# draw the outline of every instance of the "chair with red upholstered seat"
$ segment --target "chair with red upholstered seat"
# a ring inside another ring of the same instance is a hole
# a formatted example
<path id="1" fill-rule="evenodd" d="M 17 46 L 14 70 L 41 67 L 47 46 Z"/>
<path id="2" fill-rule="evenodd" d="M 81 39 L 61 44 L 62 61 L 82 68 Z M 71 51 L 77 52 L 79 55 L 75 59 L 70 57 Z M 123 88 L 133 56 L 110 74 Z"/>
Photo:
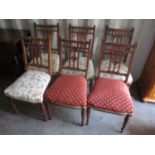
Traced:
<path id="1" fill-rule="evenodd" d="M 55 80 L 53 84 L 50 85 L 46 91 L 44 96 L 48 106 L 48 108 L 50 119 L 51 117 L 51 110 L 50 105 L 56 105 L 63 106 L 71 108 L 79 108 L 81 109 L 81 113 L 82 119 L 81 123 L 82 127 L 84 124 L 84 120 L 87 102 L 87 79 L 86 81 L 88 66 L 88 62 L 91 46 L 91 40 L 86 42 L 69 40 L 65 40 L 60 38 L 59 40 L 60 60 L 60 70 L 61 75 Z M 84 67 L 85 68 L 80 68 L 80 61 L 79 63 L 80 55 L 81 53 L 85 55 L 87 59 L 86 63 Z M 77 75 L 73 75 L 69 73 L 63 74 L 61 71 L 66 69 L 67 70 L 76 71 Z M 68 62 L 69 60 L 68 66 L 64 65 L 67 58 Z M 77 73 L 80 72 L 84 73 L 84 76 L 81 76 Z"/>
<path id="2" fill-rule="evenodd" d="M 100 50 L 99 68 L 98 77 L 97 77 L 94 85 L 92 88 L 90 93 L 88 97 L 87 110 L 87 124 L 89 123 L 90 111 L 91 108 L 102 111 L 121 115 L 125 115 L 125 119 L 121 130 L 122 133 L 126 125 L 130 116 L 132 116 L 133 112 L 134 112 L 134 108 L 131 96 L 129 90 L 129 89 L 126 83 L 130 72 L 133 59 L 137 45 L 136 43 L 133 45 L 126 44 L 112 43 L 108 43 L 102 42 L 101 51 Z M 128 55 L 128 72 L 121 73 L 119 72 L 122 61 L 123 61 L 127 53 Z M 102 74 L 108 74 L 112 74 L 125 76 L 125 80 L 123 81 L 119 79 L 108 78 L 100 78 L 101 73 Z M 108 58 L 110 62 L 108 67 L 104 70 L 101 65 L 102 60 L 106 59 Z"/>

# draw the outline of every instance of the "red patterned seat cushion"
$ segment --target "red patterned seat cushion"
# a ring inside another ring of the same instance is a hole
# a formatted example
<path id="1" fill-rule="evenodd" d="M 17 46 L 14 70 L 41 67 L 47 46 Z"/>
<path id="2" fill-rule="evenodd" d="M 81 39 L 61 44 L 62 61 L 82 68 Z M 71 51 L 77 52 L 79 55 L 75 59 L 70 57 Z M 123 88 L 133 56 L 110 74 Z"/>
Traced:
<path id="1" fill-rule="evenodd" d="M 87 82 L 85 78 L 83 77 L 72 75 L 61 75 L 50 87 L 46 90 L 45 95 L 45 100 L 49 103 L 53 103 L 62 105 L 77 106 L 85 106 L 87 103 Z"/>
<path id="2" fill-rule="evenodd" d="M 101 108 L 101 109 L 110 111 L 114 112 L 125 113 L 133 113 L 134 110 L 131 96 L 129 90 L 127 86 L 123 81 L 119 80 L 112 79 L 108 78 L 101 78 L 97 80 L 89 96 L 88 97 L 88 105 L 91 105 L 97 108 Z"/>

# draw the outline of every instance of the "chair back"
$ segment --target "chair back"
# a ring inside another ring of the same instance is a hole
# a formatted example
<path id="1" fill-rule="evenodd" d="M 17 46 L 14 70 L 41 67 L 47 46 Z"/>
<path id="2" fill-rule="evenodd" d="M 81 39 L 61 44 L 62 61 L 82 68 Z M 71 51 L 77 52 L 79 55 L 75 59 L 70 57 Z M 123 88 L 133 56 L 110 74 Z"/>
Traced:
<path id="1" fill-rule="evenodd" d="M 127 29 L 123 29 L 111 28 L 107 26 L 106 27 L 105 34 L 105 38 L 103 39 L 107 42 L 116 43 L 125 43 L 130 44 L 132 40 L 134 29 L 135 28 Z"/>
<path id="2" fill-rule="evenodd" d="M 59 38 L 59 45 L 60 61 L 60 72 L 62 75 L 62 70 L 64 70 L 65 69 L 79 72 L 83 72 L 84 73 L 84 77 L 87 77 L 88 66 L 89 60 L 89 56 L 91 52 L 91 40 L 87 41 L 82 41 L 68 40 Z M 81 52 L 86 58 L 86 62 L 82 68 L 80 66 L 80 56 Z M 68 61 L 68 64 L 66 65 L 65 61 Z"/>
<path id="3" fill-rule="evenodd" d="M 99 61 L 98 76 L 99 78 L 101 74 L 112 74 L 118 76 L 122 76 L 126 77 L 124 78 L 125 80 L 123 81 L 127 82 L 129 74 L 130 73 L 133 62 L 134 57 L 137 46 L 137 43 L 136 43 L 133 45 L 128 44 L 112 43 L 108 43 L 103 41 L 102 44 L 100 52 Z M 124 62 L 124 58 L 127 54 L 128 56 L 128 61 L 125 65 Z"/>
<path id="4" fill-rule="evenodd" d="M 52 56 L 52 52 L 51 48 L 52 48 L 51 44 L 51 40 L 49 35 L 47 39 L 41 39 L 37 38 L 27 37 L 22 38 L 22 44 L 24 55 L 24 60 L 25 68 L 26 70 L 29 66 L 32 67 L 37 67 L 41 69 L 47 69 L 49 74 L 51 75 L 51 66 Z M 46 53 L 48 56 L 48 60 L 47 65 L 43 64 L 43 58 L 44 60 L 43 55 Z"/>
<path id="5" fill-rule="evenodd" d="M 72 26 L 70 23 L 69 25 L 69 40 L 85 41 L 89 41 L 91 38 L 92 43 L 91 44 L 91 52 L 90 57 L 92 60 L 93 52 L 94 41 L 95 35 L 95 26 L 91 27 L 84 27 Z"/>
<path id="6" fill-rule="evenodd" d="M 58 52 L 58 42 L 59 32 L 60 34 L 59 29 L 59 23 L 58 23 L 55 25 L 41 25 L 34 23 L 34 29 L 35 37 L 37 38 L 41 38 L 46 39 L 49 34 L 51 36 L 52 48 L 52 52 Z"/>

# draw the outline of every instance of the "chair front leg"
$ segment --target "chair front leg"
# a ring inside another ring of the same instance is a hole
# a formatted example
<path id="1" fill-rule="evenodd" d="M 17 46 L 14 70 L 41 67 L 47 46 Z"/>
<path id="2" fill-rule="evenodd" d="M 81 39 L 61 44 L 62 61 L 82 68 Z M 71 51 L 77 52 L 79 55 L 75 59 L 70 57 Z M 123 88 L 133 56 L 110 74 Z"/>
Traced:
<path id="1" fill-rule="evenodd" d="M 10 98 L 9 100 L 10 100 L 11 105 L 13 109 L 18 116 L 19 112 L 14 102 L 13 103 L 13 99 Z"/>
<path id="2" fill-rule="evenodd" d="M 85 118 L 86 108 L 84 107 L 82 108 L 81 109 L 81 126 L 84 126 Z"/>
<path id="3" fill-rule="evenodd" d="M 87 107 L 87 124 L 86 122 L 87 126 L 89 124 L 90 116 L 91 108 L 89 107 Z"/>
<path id="4" fill-rule="evenodd" d="M 47 113 L 45 106 L 45 104 L 43 103 L 41 103 L 40 106 L 44 116 L 44 120 L 47 121 L 48 120 Z"/>
<path id="5" fill-rule="evenodd" d="M 126 115 L 124 120 L 123 125 L 121 129 L 121 133 L 122 133 L 128 122 L 130 117 L 132 116 L 130 115 Z"/>

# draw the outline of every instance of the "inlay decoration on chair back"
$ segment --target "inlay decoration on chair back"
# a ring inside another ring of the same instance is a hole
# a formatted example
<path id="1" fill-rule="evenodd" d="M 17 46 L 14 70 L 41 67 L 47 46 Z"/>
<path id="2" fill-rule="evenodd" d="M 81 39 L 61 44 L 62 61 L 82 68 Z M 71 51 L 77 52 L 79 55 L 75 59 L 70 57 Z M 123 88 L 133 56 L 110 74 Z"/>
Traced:
<path id="1" fill-rule="evenodd" d="M 72 26 L 73 25 L 69 24 L 69 38 L 70 40 L 85 41 L 89 41 L 91 39 L 92 42 L 91 47 L 91 52 L 90 57 L 92 60 L 93 53 L 93 49 L 95 34 L 95 26 L 91 27 Z"/>
<path id="2" fill-rule="evenodd" d="M 99 66 L 98 77 L 100 77 L 100 74 L 105 74 L 104 78 L 105 77 L 108 75 L 112 74 L 118 76 L 122 76 L 126 77 L 124 79 L 126 80 L 124 80 L 126 83 L 132 66 L 135 53 L 137 47 L 137 43 L 136 43 L 133 45 L 128 44 L 112 43 L 107 43 L 103 41 L 102 40 L 102 44 L 100 52 L 99 61 Z M 124 56 L 125 58 L 127 54 L 128 56 L 128 61 L 124 66 L 122 65 L 124 62 Z"/>
<path id="3" fill-rule="evenodd" d="M 52 49 L 50 36 L 47 37 L 49 38 L 43 39 L 28 37 L 26 37 L 22 38 L 22 44 L 24 55 L 25 70 L 26 69 L 28 69 L 28 67 L 38 67 L 40 69 L 46 69 L 49 74 L 51 75 L 51 66 L 52 56 L 52 52 L 51 48 Z M 42 63 L 43 61 L 42 62 L 43 58 L 43 54 L 45 53 L 48 53 L 48 60 L 47 65 L 46 65 Z"/>
<path id="4" fill-rule="evenodd" d="M 44 25 L 36 24 L 34 21 L 34 29 L 35 37 L 38 38 L 45 38 L 43 39 L 47 38 L 47 35 L 50 35 L 51 36 L 52 46 L 52 52 L 58 52 L 58 42 L 59 32 L 60 34 L 59 29 L 59 23 L 58 23 L 55 25 Z"/>
<path id="5" fill-rule="evenodd" d="M 62 70 L 67 69 L 67 70 L 71 70 L 79 72 L 83 72 L 84 73 L 84 77 L 87 77 L 88 66 L 89 60 L 89 56 L 91 52 L 91 40 L 87 41 L 79 41 L 71 40 L 61 39 L 61 37 L 59 37 L 59 45 L 60 61 L 60 72 L 62 75 Z M 84 68 L 80 68 L 80 56 L 81 52 L 87 59 Z M 65 63 L 66 59 L 68 60 L 68 64 L 66 66 Z M 67 58 L 65 57 L 66 55 L 67 57 Z"/>

